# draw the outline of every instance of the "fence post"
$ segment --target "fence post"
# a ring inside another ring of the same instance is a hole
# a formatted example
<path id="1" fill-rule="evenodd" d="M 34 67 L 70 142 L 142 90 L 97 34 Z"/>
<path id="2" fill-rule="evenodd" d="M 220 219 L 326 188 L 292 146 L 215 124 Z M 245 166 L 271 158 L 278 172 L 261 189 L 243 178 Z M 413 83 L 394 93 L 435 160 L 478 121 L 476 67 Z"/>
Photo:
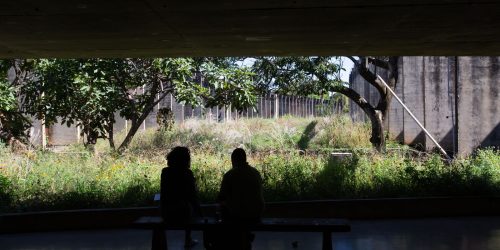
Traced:
<path id="1" fill-rule="evenodd" d="M 143 125 L 143 131 L 147 130 L 146 129 L 146 122 L 147 116 L 146 118 L 143 122 L 142 127 Z M 142 93 L 144 96 L 145 92 L 145 85 L 143 85 L 142 88 Z"/>
<path id="2" fill-rule="evenodd" d="M 261 118 L 265 118 L 264 119 L 266 118 L 265 113 L 266 113 L 265 104 L 265 94 L 262 98 L 261 96 L 261 108 L 260 112 L 261 114 Z"/>
<path id="3" fill-rule="evenodd" d="M 300 100 L 300 115 L 301 117 L 305 117 L 304 108 L 304 103 L 305 97 L 301 97 Z"/>
<path id="4" fill-rule="evenodd" d="M 277 94 L 273 95 L 275 96 L 275 103 L 274 118 L 277 119 L 279 118 L 279 103 L 278 96 Z"/>
<path id="5" fill-rule="evenodd" d="M 293 96 L 294 111 L 293 115 L 296 116 L 297 116 L 297 105 L 298 107 L 297 102 L 297 97 L 295 96 Z"/>
<path id="6" fill-rule="evenodd" d="M 267 101 L 268 113 L 268 118 L 271 118 L 272 116 L 272 97 L 269 93 L 267 96 L 267 100 L 266 103 Z"/>
<path id="7" fill-rule="evenodd" d="M 309 100 L 309 110 L 310 108 L 309 116 L 315 117 L 314 116 L 314 111 L 313 107 L 314 108 L 313 104 L 313 100 L 311 97 Z"/>
<path id="8" fill-rule="evenodd" d="M 316 112 L 315 99 L 313 99 L 312 102 L 312 108 L 313 110 L 312 111 L 313 117 L 316 117 Z"/>
<path id="9" fill-rule="evenodd" d="M 181 122 L 184 123 L 185 117 L 185 111 L 184 104 L 181 105 L 181 110 L 182 118 Z"/>

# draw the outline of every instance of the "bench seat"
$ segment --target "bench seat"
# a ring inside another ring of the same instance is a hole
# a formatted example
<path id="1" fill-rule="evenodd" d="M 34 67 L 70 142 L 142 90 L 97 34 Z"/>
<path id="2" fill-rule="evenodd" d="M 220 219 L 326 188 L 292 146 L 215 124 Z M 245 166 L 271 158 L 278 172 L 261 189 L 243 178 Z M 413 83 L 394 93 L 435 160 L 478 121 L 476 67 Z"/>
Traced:
<path id="1" fill-rule="evenodd" d="M 185 225 L 173 225 L 164 223 L 161 217 L 157 216 L 151 217 L 139 217 L 134 223 L 134 227 L 137 228 L 153 230 L 152 250 L 163 249 L 167 249 L 165 235 L 165 230 L 183 230 L 187 229 L 203 231 L 219 230 L 237 227 L 243 227 L 249 231 L 288 232 L 321 232 L 323 235 L 323 249 L 332 250 L 332 242 L 331 233 L 336 232 L 350 232 L 350 226 L 347 220 L 343 219 L 317 218 L 262 218 L 260 223 L 240 225 L 221 223 L 212 217 L 203 217 L 193 218 L 191 222 Z"/>

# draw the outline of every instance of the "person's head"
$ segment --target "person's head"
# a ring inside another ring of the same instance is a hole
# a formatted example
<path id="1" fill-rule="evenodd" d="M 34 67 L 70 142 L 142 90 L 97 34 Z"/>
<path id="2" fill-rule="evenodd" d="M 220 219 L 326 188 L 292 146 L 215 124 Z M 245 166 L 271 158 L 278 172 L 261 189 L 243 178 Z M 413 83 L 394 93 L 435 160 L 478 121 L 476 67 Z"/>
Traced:
<path id="1" fill-rule="evenodd" d="M 248 165 L 246 156 L 246 152 L 241 148 L 237 148 L 232 152 L 231 156 L 232 166 L 235 167 L 245 166 Z"/>
<path id="2" fill-rule="evenodd" d="M 179 147 L 179 146 L 174 148 L 170 151 L 166 157 L 167 161 L 167 165 L 170 167 L 181 167 L 190 168 L 190 152 L 188 148 L 186 147 Z"/>

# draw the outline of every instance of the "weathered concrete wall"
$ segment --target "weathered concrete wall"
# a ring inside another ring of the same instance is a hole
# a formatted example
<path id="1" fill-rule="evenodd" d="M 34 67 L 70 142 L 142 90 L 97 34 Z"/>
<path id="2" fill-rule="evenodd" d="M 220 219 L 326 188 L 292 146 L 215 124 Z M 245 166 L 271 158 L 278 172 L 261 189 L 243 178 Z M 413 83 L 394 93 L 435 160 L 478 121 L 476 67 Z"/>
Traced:
<path id="1" fill-rule="evenodd" d="M 390 138 L 392 138 L 399 142 L 404 142 L 404 126 L 405 112 L 402 106 L 394 98 L 391 102 L 388 114 L 386 128 L 389 133 Z M 396 86 L 394 90 L 397 96 L 401 98 L 403 97 L 404 81 L 402 80 L 403 76 L 403 72 L 402 68 L 403 60 L 400 59 L 398 62 L 398 68 L 400 69 L 398 72 L 398 80 Z"/>
<path id="2" fill-rule="evenodd" d="M 403 72 L 403 76 L 401 80 L 403 87 L 403 93 L 402 100 L 407 105 L 418 120 L 423 124 L 425 124 L 424 99 L 424 82 L 423 75 L 424 77 L 423 57 L 403 57 L 403 68 L 400 70 Z M 418 148 L 425 148 L 425 136 L 422 130 L 412 118 L 408 116 L 403 119 L 403 143 L 406 144 L 415 146 Z M 401 104 L 397 103 L 394 103 L 393 107 Z"/>
<path id="3" fill-rule="evenodd" d="M 362 96 L 366 101 L 372 105 L 376 105 L 379 101 L 379 97 L 376 88 L 366 82 L 362 76 L 358 73 L 356 68 L 353 69 L 350 75 L 350 87 Z M 365 122 L 369 122 L 369 118 L 365 115 L 362 109 L 354 103 L 350 101 L 350 113 L 354 120 L 359 121 Z M 377 69 L 378 74 L 382 74 L 383 70 L 381 69 Z M 375 70 L 375 68 L 370 65 L 370 70 Z"/>
<path id="4" fill-rule="evenodd" d="M 42 144 L 42 124 L 40 120 L 32 119 L 32 125 L 30 129 L 29 135 L 30 135 L 29 139 L 31 144 L 37 146 Z"/>
<path id="5" fill-rule="evenodd" d="M 500 99 L 499 95 L 500 57 L 401 57 L 399 63 L 399 76 L 395 92 L 446 151 L 463 155 L 470 154 L 475 148 L 489 146 L 500 147 Z M 406 144 L 417 146 L 423 149 L 431 150 L 436 147 L 409 115 L 405 113 L 400 104 L 393 98 L 387 120 L 386 128 L 391 138 Z M 366 83 L 354 69 L 351 75 L 351 87 L 362 93 L 366 93 Z M 351 103 L 351 115 L 354 120 L 367 121 L 362 111 Z M 375 93 L 376 89 L 370 89 L 369 98 Z"/>
<path id="6" fill-rule="evenodd" d="M 424 123 L 426 128 L 447 152 L 451 153 L 456 152 L 456 147 L 455 136 L 456 131 L 455 120 L 455 76 L 455 61 L 454 57 L 423 57 L 423 75 L 424 82 L 423 86 L 424 90 L 422 98 L 424 102 L 423 108 L 424 114 Z M 425 147 L 428 151 L 436 147 L 430 138 L 426 137 L 425 143 Z"/>
<path id="7" fill-rule="evenodd" d="M 73 126 L 69 127 L 65 125 L 58 123 L 56 123 L 48 128 L 47 136 L 48 140 L 48 142 L 47 140 L 48 145 L 57 146 L 67 145 L 75 143 L 77 143 L 79 138 L 79 135 L 77 127 Z"/>
<path id="8" fill-rule="evenodd" d="M 458 57 L 458 100 L 457 104 L 458 116 L 458 150 L 460 154 L 468 153 L 477 147 L 500 146 L 500 61 L 500 57 Z"/>

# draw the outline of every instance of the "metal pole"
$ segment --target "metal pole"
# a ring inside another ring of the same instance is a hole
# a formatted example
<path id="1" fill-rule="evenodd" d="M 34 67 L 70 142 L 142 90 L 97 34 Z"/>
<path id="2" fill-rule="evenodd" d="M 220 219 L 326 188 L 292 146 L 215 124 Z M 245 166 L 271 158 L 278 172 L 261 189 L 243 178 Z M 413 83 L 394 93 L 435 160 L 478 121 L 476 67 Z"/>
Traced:
<path id="1" fill-rule="evenodd" d="M 425 128 L 418 120 L 408 108 L 400 99 L 395 93 L 379 75 L 377 75 L 377 77 L 384 85 L 389 91 L 403 107 L 424 132 L 432 141 L 438 148 L 441 152 L 447 159 L 448 161 L 452 160 L 448 154 L 446 152 L 434 138 Z"/>

